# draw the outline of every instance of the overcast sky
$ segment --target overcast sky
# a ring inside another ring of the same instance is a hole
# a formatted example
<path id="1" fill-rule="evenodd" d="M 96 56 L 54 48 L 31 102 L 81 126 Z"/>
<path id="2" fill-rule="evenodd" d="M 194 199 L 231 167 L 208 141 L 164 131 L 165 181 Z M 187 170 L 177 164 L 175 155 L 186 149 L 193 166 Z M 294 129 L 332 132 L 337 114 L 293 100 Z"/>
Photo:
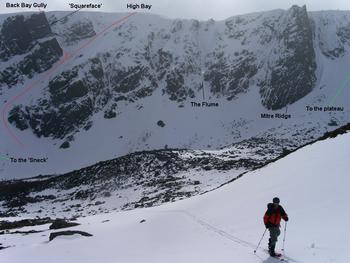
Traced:
<path id="1" fill-rule="evenodd" d="M 22 2 L 35 3 L 33 2 L 42 3 L 40 2 L 48 3 L 48 8 L 45 10 L 73 10 L 68 8 L 68 3 L 103 3 L 101 11 L 108 12 L 123 12 L 131 11 L 125 8 L 127 3 L 139 3 L 151 4 L 152 8 L 150 12 L 173 18 L 193 18 L 202 20 L 206 20 L 212 18 L 216 20 L 224 19 L 233 15 L 281 8 L 286 9 L 295 4 L 300 5 L 306 4 L 309 11 L 320 10 L 350 10 L 350 0 L 297 0 L 293 1 L 289 0 L 147 0 L 143 1 L 113 0 L 91 0 L 87 1 L 77 0 L 48 0 L 44 1 L 18 0 L 0 0 L 1 5 L 0 10 L 1 13 L 16 12 L 25 11 L 22 9 L 11 9 L 5 8 L 6 2 L 13 3 Z M 35 11 L 32 9 L 26 9 L 26 11 Z"/>

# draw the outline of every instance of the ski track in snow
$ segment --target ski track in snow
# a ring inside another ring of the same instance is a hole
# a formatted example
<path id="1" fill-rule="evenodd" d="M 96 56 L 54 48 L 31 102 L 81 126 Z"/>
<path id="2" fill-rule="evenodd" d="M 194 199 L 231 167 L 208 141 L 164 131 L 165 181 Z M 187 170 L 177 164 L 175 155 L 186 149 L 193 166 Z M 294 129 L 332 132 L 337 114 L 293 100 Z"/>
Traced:
<path id="1" fill-rule="evenodd" d="M 345 172 L 348 168 L 350 137 L 350 133 L 310 145 L 299 150 L 276 162 L 256 171 L 248 173 L 235 182 L 205 194 L 156 207 L 83 217 L 79 218 L 77 230 L 87 231 L 95 236 L 90 238 L 81 237 L 47 242 L 49 230 L 45 236 L 40 233 L 23 236 L 19 234 L 10 234 L 0 235 L 0 241 L 4 247 L 16 245 L 0 252 L 0 262 L 16 263 L 29 262 L 60 262 L 63 255 L 69 254 L 69 258 L 65 258 L 66 262 L 82 262 L 86 263 L 105 262 L 144 262 L 150 263 L 177 262 L 208 263 L 217 262 L 272 263 L 281 261 L 269 256 L 266 251 L 266 235 L 257 254 L 253 252 L 263 232 L 262 216 L 266 210 L 265 204 L 271 200 L 273 196 L 280 196 L 290 218 L 287 235 L 287 252 L 284 262 L 297 263 L 328 263 L 332 262 L 347 263 L 347 253 L 342 253 L 348 246 L 349 228 L 328 226 L 335 216 L 328 211 L 336 211 L 338 225 L 346 226 L 350 212 L 345 208 L 349 202 L 349 178 Z M 25 228 L 21 230 L 47 230 L 49 225 Z M 279 239 L 278 248 L 282 245 L 282 234 Z M 300 162 L 304 165 L 294 165 Z"/>
<path id="2" fill-rule="evenodd" d="M 185 215 L 190 218 L 195 222 L 203 227 L 207 230 L 209 231 L 217 234 L 224 238 L 229 240 L 243 247 L 248 248 L 250 249 L 248 250 L 255 249 L 257 245 L 246 241 L 227 232 L 213 225 L 185 210 L 170 210 L 168 211 L 164 211 L 162 212 L 167 212 L 180 213 Z M 287 256 L 283 254 L 283 260 L 275 258 L 271 258 L 272 263 L 273 262 L 278 261 L 289 262 L 300 263 L 304 263 L 306 262 L 296 260 Z M 260 247 L 258 250 L 267 254 L 268 254 L 267 250 Z M 270 262 L 268 258 L 268 261 L 264 261 L 264 263 L 266 263 Z M 256 253 L 252 253 L 255 255 L 259 257 L 260 258 Z"/>

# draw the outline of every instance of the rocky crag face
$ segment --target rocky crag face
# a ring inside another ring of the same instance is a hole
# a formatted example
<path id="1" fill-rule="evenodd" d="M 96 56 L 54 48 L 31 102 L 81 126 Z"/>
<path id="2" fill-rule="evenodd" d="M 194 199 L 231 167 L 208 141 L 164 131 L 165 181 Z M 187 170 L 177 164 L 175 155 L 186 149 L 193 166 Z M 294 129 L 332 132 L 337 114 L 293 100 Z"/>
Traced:
<path id="1" fill-rule="evenodd" d="M 53 35 L 45 13 L 40 13 L 38 14 L 33 14 L 30 16 L 18 15 L 7 18 L 2 24 L 0 34 L 0 61 L 4 66 L 1 67 L 0 78 L 0 87 L 6 87 L 10 88 L 13 86 L 24 82 L 26 77 L 30 79 L 34 77 L 36 74 L 44 72 L 52 67 L 53 64 L 57 62 L 62 55 L 62 49 L 56 38 Z"/>
<path id="2" fill-rule="evenodd" d="M 268 71 L 268 77 L 260 83 L 261 87 L 260 92 L 262 96 L 263 105 L 269 109 L 279 109 L 298 100 L 308 94 L 313 89 L 316 79 L 315 72 L 316 68 L 315 53 L 313 46 L 313 34 L 310 21 L 305 6 L 301 8 L 293 6 L 284 18 L 283 27 L 275 23 L 270 24 L 266 23 L 264 25 L 270 28 L 272 37 L 267 41 L 276 43 L 271 55 L 274 54 L 280 54 L 277 57 L 274 61 L 269 61 L 269 67 L 272 69 Z M 279 53 L 279 50 L 284 50 L 283 55 Z"/>
<path id="3" fill-rule="evenodd" d="M 316 67 L 313 40 L 312 23 L 305 7 L 293 6 L 291 9 L 233 17 L 224 21 L 168 20 L 146 16 L 127 22 L 115 28 L 104 41 L 112 43 L 99 48 L 91 55 L 81 55 L 72 63 L 68 63 L 46 83 L 43 96 L 29 105 L 17 105 L 12 108 L 8 120 L 20 130 L 30 129 L 39 137 L 68 138 L 82 129 L 88 129 L 94 124 L 90 122 L 94 114 L 103 111 L 105 119 L 116 118 L 125 103 L 132 103 L 148 96 L 152 96 L 158 90 L 171 101 L 177 101 L 180 107 L 184 101 L 202 97 L 202 90 L 206 89 L 208 98 L 217 98 L 231 101 L 236 99 L 256 84 L 260 90 L 262 104 L 268 109 L 279 109 L 298 100 L 308 94 L 313 88 L 316 80 L 315 73 Z M 2 24 L 1 32 L 0 58 L 7 65 L 1 70 L 0 83 L 3 90 L 50 68 L 62 55 L 62 49 L 79 46 L 83 41 L 95 36 L 102 18 L 86 17 L 72 21 L 68 18 L 50 25 L 56 19 L 55 15 L 42 13 L 29 16 L 18 15 L 7 18 Z M 17 55 L 21 55 L 20 60 L 15 63 L 10 63 Z"/>

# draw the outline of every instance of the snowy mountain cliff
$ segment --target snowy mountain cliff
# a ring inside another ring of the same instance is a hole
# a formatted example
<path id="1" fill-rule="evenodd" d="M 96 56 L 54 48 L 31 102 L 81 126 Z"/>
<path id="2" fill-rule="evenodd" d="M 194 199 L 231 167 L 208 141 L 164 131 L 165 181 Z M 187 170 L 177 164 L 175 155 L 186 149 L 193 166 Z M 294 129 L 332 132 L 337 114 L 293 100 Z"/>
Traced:
<path id="1" fill-rule="evenodd" d="M 124 14 L 105 14 L 93 12 L 80 12 L 72 14 L 65 12 L 9 14 L 0 16 L 0 67 L 1 119 L 2 123 L 0 149 L 1 153 L 0 172 L 1 179 L 28 178 L 35 176 L 42 178 L 75 178 L 83 184 L 99 179 L 101 192 L 109 193 L 121 188 L 132 189 L 136 193 L 131 200 L 119 202 L 132 207 L 147 196 L 142 205 L 147 206 L 208 191 L 281 157 L 300 147 L 316 140 L 325 133 L 348 123 L 350 118 L 348 103 L 350 92 L 346 87 L 348 76 L 350 33 L 346 30 L 350 24 L 350 13 L 343 11 L 307 12 L 306 7 L 294 6 L 287 10 L 277 10 L 232 17 L 222 21 L 172 20 L 154 15 L 138 13 Z M 94 200 L 98 197 L 88 189 L 91 185 L 85 189 L 81 186 L 63 193 L 44 193 L 19 200 L 12 200 L 15 208 L 54 196 L 63 199 L 84 196 Z M 34 191 L 45 191 L 40 187 Z"/>
<path id="2" fill-rule="evenodd" d="M 25 158 L 48 159 L 44 163 L 18 164 L 2 162 L 0 171 L 3 178 L 24 177 L 65 172 L 138 151 L 175 148 L 208 150 L 226 148 L 241 141 L 271 138 L 271 145 L 280 140 L 296 147 L 350 121 L 346 97 L 349 93 L 349 89 L 339 89 L 347 75 L 346 66 L 349 62 L 349 47 L 350 35 L 347 29 L 350 22 L 350 12 L 307 12 L 306 7 L 294 6 L 288 10 L 278 10 L 232 17 L 222 21 L 172 20 L 154 15 L 138 13 L 132 14 L 109 14 L 82 12 L 71 15 L 65 12 L 31 13 L 1 15 L 0 64 L 0 90 L 2 106 L 1 153 L 9 158 Z M 306 106 L 326 107 L 337 106 L 343 110 L 339 112 L 307 112 Z M 266 117 L 278 113 L 273 120 Z"/>

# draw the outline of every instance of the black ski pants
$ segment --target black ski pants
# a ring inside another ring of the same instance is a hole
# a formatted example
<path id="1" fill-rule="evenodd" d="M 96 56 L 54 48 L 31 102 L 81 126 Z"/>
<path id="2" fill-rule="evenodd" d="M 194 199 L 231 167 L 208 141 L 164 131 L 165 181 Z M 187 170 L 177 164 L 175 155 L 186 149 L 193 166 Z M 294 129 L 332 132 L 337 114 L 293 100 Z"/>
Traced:
<path id="1" fill-rule="evenodd" d="M 270 236 L 269 243 L 269 249 L 274 251 L 278 238 L 278 236 L 279 236 L 281 232 L 280 233 L 280 228 L 278 227 L 269 227 Z"/>

